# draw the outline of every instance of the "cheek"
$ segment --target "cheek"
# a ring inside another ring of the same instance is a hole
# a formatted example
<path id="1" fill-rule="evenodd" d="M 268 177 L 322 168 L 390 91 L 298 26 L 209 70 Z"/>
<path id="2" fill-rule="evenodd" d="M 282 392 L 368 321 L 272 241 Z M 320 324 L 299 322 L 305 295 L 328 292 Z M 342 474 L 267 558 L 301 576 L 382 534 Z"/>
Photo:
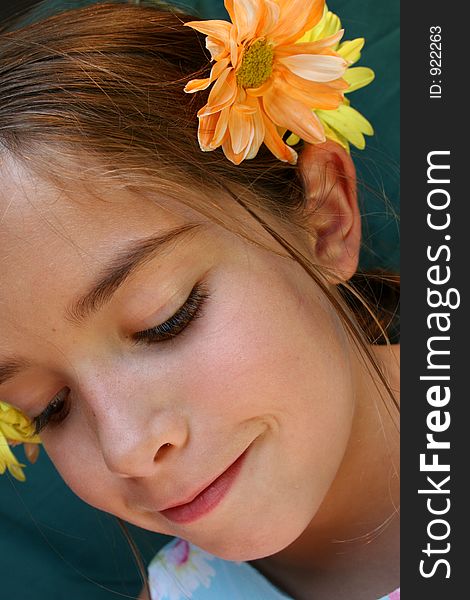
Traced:
<path id="1" fill-rule="evenodd" d="M 119 511 L 120 507 L 118 501 L 119 496 L 115 480 L 100 460 L 98 452 L 90 440 L 88 430 L 80 430 L 79 435 L 74 432 L 72 428 L 63 427 L 61 431 L 44 433 L 42 437 L 44 448 L 63 480 L 72 491 L 85 502 L 99 509 L 109 512 Z"/>
<path id="2" fill-rule="evenodd" d="M 210 529 L 193 541 L 209 551 L 232 560 L 240 560 L 272 554 L 294 541 L 309 524 L 331 487 L 345 452 L 351 429 L 354 401 L 353 385 L 347 340 L 328 305 L 315 297 L 298 296 L 287 286 L 278 281 L 268 287 L 261 277 L 259 285 L 242 295 L 233 296 L 230 305 L 212 309 L 204 327 L 203 343 L 191 342 L 192 367 L 184 385 L 197 407 L 193 414 L 200 430 L 199 440 L 214 436 L 220 441 L 238 436 L 248 442 L 250 432 L 264 433 L 257 441 L 250 464 L 240 485 L 239 505 L 230 505 L 220 516 L 228 530 L 225 539 L 214 542 Z M 231 524 L 231 516 L 236 508 L 239 516 L 235 524 Z M 253 499 L 247 511 L 246 498 L 250 493 Z"/>
<path id="3" fill-rule="evenodd" d="M 310 299 L 306 301 L 306 292 L 295 293 L 285 277 L 274 275 L 267 286 L 261 274 L 247 285 L 221 286 L 230 297 L 230 302 L 219 302 L 215 294 L 200 336 L 195 337 L 185 350 L 189 354 L 183 360 L 192 365 L 183 385 L 187 386 L 183 394 L 197 404 L 197 414 L 217 430 L 227 430 L 227 423 L 232 419 L 232 426 L 251 419 L 265 419 L 270 426 L 278 429 L 286 444 L 292 445 L 291 437 L 295 436 L 297 443 L 315 447 L 316 452 L 326 458 L 328 453 L 327 447 L 336 441 L 343 446 L 352 413 L 352 392 L 349 360 L 346 341 L 341 327 L 326 303 L 313 296 L 309 289 Z"/>

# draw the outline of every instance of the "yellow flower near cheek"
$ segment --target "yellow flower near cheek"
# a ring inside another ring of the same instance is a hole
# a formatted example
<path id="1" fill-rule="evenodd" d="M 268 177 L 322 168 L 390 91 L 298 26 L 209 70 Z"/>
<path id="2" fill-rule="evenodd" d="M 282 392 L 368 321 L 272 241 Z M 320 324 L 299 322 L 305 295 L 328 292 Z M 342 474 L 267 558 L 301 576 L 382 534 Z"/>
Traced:
<path id="1" fill-rule="evenodd" d="M 13 477 L 20 481 L 25 481 L 25 476 L 22 469 L 26 466 L 19 462 L 9 447 L 24 443 L 25 454 L 30 462 L 34 463 L 37 459 L 39 451 L 40 437 L 34 433 L 34 427 L 31 421 L 20 411 L 5 402 L 0 401 L 0 474 L 4 474 L 7 468 Z"/>

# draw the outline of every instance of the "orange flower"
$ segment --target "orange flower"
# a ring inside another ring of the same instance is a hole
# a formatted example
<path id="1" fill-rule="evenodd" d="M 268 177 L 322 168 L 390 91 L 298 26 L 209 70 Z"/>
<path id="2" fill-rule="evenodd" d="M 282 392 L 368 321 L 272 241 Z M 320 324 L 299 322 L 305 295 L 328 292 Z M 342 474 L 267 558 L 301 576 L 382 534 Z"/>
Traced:
<path id="1" fill-rule="evenodd" d="M 206 35 L 206 45 L 214 62 L 209 78 L 192 80 L 185 87 L 185 92 L 191 93 L 203 90 L 213 84 L 207 103 L 199 112 L 198 140 L 202 151 L 210 151 L 222 146 L 225 155 L 235 164 L 254 158 L 263 142 L 278 159 L 296 165 L 297 153 L 283 141 L 282 137 L 288 129 L 309 143 L 320 143 L 326 140 L 323 125 L 311 108 L 328 110 L 337 108 L 344 100 L 343 92 L 350 86 L 341 78 L 348 66 L 348 62 L 332 49 L 342 37 L 343 31 L 314 42 L 295 43 L 319 22 L 324 12 L 324 0 L 225 0 L 225 6 L 233 23 L 220 20 L 186 22 L 186 25 Z"/>

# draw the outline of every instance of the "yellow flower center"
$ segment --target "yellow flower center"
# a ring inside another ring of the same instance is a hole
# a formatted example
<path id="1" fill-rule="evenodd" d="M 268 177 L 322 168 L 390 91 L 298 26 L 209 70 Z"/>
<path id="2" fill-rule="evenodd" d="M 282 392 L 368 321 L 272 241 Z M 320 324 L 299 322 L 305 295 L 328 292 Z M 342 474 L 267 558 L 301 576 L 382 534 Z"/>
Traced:
<path id="1" fill-rule="evenodd" d="M 259 40 L 254 43 L 245 51 L 240 68 L 237 73 L 237 81 L 238 85 L 244 88 L 256 88 L 263 84 L 271 75 L 273 66 L 274 54 L 272 46 L 264 40 Z"/>

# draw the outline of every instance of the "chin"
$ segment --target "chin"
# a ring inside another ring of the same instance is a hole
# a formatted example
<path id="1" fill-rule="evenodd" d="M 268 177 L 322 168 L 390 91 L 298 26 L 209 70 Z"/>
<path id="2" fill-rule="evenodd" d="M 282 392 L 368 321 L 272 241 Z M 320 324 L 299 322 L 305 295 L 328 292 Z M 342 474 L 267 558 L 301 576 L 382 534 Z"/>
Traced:
<path id="1" fill-rule="evenodd" d="M 275 554 L 283 550 L 295 541 L 304 531 L 306 527 L 300 527 L 297 529 L 290 527 L 284 530 L 279 530 L 279 524 L 270 527 L 254 529 L 247 531 L 226 532 L 209 540 L 207 538 L 203 540 L 199 541 L 195 539 L 190 541 L 207 552 L 216 556 L 224 560 L 247 562 L 267 557 Z"/>

